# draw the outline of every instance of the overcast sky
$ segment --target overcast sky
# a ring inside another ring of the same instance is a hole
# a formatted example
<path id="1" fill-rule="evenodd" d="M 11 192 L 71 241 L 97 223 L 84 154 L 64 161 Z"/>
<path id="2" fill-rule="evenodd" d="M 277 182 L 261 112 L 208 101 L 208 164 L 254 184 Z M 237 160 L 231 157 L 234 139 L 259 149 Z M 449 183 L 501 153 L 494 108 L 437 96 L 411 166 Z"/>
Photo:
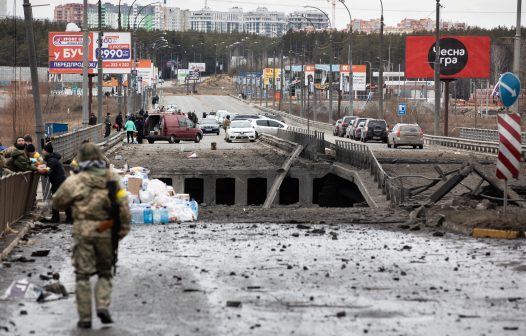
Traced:
<path id="1" fill-rule="evenodd" d="M 465 22 L 469 25 L 489 28 L 499 26 L 515 26 L 516 20 L 517 0 L 442 0 L 442 20 Z M 235 6 L 241 7 L 244 11 L 253 10 L 260 6 L 264 6 L 269 9 L 288 13 L 297 10 L 302 10 L 304 5 L 309 5 L 319 7 L 329 13 L 332 20 L 331 7 L 326 0 L 289 0 L 285 1 L 275 0 L 208 0 L 208 6 L 214 10 L 226 10 Z M 434 18 L 436 1 L 432 0 L 383 0 L 384 8 L 384 20 L 387 26 L 393 26 L 403 18 Z M 363 19 L 380 18 L 380 0 L 370 0 L 366 1 L 346 0 L 354 19 Z M 51 6 L 34 8 L 34 18 L 52 18 L 54 6 L 71 2 L 82 3 L 82 0 L 30 0 L 32 5 L 49 4 Z M 206 0 L 166 0 L 168 5 L 184 9 L 197 10 L 203 8 Z M 348 15 L 342 4 L 337 2 L 336 9 L 336 28 L 343 28 L 348 21 Z M 13 4 L 17 3 L 16 12 L 17 16 L 23 16 L 22 0 L 7 0 L 9 14 L 13 14 Z M 523 4 L 521 26 L 526 26 L 526 4 Z M 157 0 L 137 0 L 137 3 L 147 4 Z M 110 2 L 118 5 L 119 0 L 103 0 L 103 3 Z M 134 0 L 121 0 L 121 3 L 130 3 Z M 89 0 L 88 3 L 97 3 L 93 0 Z"/>

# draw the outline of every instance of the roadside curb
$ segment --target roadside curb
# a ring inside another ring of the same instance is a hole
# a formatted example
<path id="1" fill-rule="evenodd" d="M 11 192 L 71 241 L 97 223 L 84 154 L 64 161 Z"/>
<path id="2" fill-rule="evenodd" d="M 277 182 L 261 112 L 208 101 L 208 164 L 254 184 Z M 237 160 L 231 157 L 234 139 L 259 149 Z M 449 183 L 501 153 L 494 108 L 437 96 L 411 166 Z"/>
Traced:
<path id="1" fill-rule="evenodd" d="M 23 225 L 15 236 L 10 236 L 2 238 L 3 239 L 12 239 L 3 250 L 0 255 L 0 261 L 5 259 L 12 251 L 18 244 L 21 238 L 23 238 L 29 231 L 31 229 L 34 227 L 34 222 L 29 220 L 23 220 L 16 222 L 22 225 Z"/>

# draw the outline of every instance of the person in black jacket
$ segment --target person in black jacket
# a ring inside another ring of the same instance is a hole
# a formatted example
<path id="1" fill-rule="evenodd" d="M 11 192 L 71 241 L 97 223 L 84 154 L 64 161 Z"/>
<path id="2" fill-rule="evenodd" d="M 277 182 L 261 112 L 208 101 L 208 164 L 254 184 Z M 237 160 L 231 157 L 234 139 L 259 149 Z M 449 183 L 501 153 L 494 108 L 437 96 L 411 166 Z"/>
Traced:
<path id="1" fill-rule="evenodd" d="M 119 132 L 124 128 L 123 117 L 122 112 L 119 112 L 119 113 L 116 118 L 117 131 Z"/>
<path id="2" fill-rule="evenodd" d="M 61 155 L 53 152 L 53 147 L 51 142 L 48 142 L 44 147 L 42 153 L 44 157 L 44 160 L 48 168 L 47 175 L 51 184 L 51 193 L 54 194 L 66 179 L 66 174 L 63 166 L 61 160 Z M 59 223 L 60 219 L 59 211 L 52 208 L 52 216 L 51 220 L 44 220 L 44 222 L 48 222 Z M 66 215 L 66 223 L 72 223 L 72 212 L 70 208 L 65 211 Z"/>
<path id="3" fill-rule="evenodd" d="M 137 140 L 138 144 L 142 144 L 143 143 L 144 135 L 144 121 L 142 117 L 143 116 L 138 116 L 136 119 L 135 123 L 137 131 Z"/>

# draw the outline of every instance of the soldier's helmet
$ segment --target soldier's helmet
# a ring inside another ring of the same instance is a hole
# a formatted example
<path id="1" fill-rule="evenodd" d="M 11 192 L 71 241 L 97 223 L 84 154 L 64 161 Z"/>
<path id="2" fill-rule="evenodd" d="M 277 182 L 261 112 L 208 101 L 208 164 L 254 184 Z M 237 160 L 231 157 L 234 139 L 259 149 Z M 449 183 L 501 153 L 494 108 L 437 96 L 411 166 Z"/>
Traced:
<path id="1" fill-rule="evenodd" d="M 88 142 L 81 145 L 79 152 L 78 159 L 79 157 L 79 161 L 89 161 L 101 160 L 105 159 L 101 151 L 97 145 L 93 143 Z"/>

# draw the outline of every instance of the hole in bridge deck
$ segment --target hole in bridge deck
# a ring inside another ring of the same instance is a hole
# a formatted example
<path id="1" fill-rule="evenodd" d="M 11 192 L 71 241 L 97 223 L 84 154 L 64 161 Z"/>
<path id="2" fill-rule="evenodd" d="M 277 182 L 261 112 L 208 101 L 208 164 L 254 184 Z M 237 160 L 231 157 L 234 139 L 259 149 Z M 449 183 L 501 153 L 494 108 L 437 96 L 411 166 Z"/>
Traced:
<path id="1" fill-rule="evenodd" d="M 172 178 L 157 178 L 164 183 L 169 186 L 172 186 L 173 184 Z"/>
<path id="2" fill-rule="evenodd" d="M 352 207 L 359 204 L 361 206 L 367 206 L 365 199 L 356 184 L 338 176 L 333 174 L 329 174 L 322 178 L 313 179 L 313 204 L 317 204 L 322 207 Z"/>
<path id="3" fill-rule="evenodd" d="M 203 203 L 204 195 L 204 183 L 203 179 L 199 178 L 186 178 L 184 182 L 184 193 L 189 194 L 191 199 L 193 198 L 198 204 L 199 204 Z"/>
<path id="4" fill-rule="evenodd" d="M 299 179 L 295 178 L 286 177 L 283 181 L 280 188 L 279 193 L 279 205 L 288 205 L 295 204 L 299 202 Z"/>
<path id="5" fill-rule="evenodd" d="M 267 195 L 267 178 L 247 178 L 247 205 L 261 205 L 265 202 Z"/>
<path id="6" fill-rule="evenodd" d="M 215 204 L 231 205 L 235 205 L 235 178 L 217 178 L 216 181 L 216 197 Z"/>

